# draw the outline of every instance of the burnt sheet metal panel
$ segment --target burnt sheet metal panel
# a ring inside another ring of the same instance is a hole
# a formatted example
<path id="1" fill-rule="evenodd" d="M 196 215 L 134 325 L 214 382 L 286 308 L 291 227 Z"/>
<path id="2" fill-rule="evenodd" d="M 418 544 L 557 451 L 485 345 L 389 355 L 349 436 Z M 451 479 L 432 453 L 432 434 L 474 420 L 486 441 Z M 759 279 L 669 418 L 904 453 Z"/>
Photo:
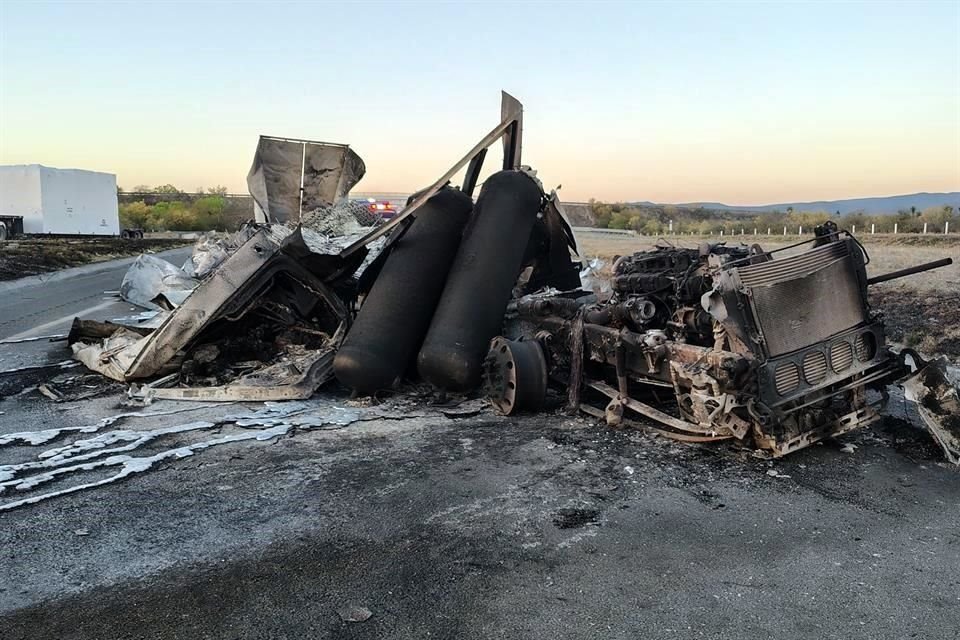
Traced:
<path id="1" fill-rule="evenodd" d="M 518 276 L 531 231 L 542 205 L 543 192 L 537 183 L 523 172 L 510 170 L 495 173 L 485 181 L 451 270 L 425 340 L 418 357 L 418 371 L 425 380 L 443 389 L 464 390 L 476 387 L 480 381 L 483 360 L 487 353 L 490 341 L 500 333 L 505 311 Z"/>
<path id="2" fill-rule="evenodd" d="M 271 222 L 299 222 L 301 213 L 330 206 L 346 195 L 365 173 L 365 166 L 361 158 L 347 145 L 261 136 L 259 140 L 252 165 L 247 177 L 248 189 L 265 220 Z"/>
<path id="3" fill-rule="evenodd" d="M 265 215 L 267 221 L 278 222 L 295 221 L 299 220 L 300 204 L 300 189 L 302 176 L 303 148 L 302 143 L 261 136 L 247 180 L 249 192 Z"/>
<path id="4" fill-rule="evenodd" d="M 303 192 L 301 206 L 301 214 L 320 208 L 329 207 L 346 195 L 365 173 L 365 166 L 362 160 L 353 150 L 346 146 L 311 143 L 304 143 Z"/>
<path id="5" fill-rule="evenodd" d="M 845 242 L 834 242 L 791 257 L 736 268 L 740 282 L 750 298 L 756 321 L 763 335 L 769 357 L 785 354 L 822 341 L 834 335 L 867 322 L 868 318 L 857 276 L 857 270 L 851 259 L 849 244 Z"/>
<path id="6" fill-rule="evenodd" d="M 388 388 L 408 370 L 423 342 L 442 292 L 473 203 L 469 197 L 458 190 L 445 187 L 418 210 L 412 225 L 391 247 L 388 256 L 334 360 L 335 376 L 344 385 L 365 394 Z"/>

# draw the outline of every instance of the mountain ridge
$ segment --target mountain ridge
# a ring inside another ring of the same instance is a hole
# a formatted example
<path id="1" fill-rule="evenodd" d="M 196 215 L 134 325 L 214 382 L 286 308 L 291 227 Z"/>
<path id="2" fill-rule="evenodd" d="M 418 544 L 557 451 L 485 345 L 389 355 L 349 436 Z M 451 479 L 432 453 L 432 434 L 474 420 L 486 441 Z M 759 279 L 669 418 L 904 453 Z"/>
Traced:
<path id="1" fill-rule="evenodd" d="M 648 201 L 635 201 L 628 204 L 651 206 L 663 206 L 667 203 L 677 207 L 709 209 L 742 212 L 767 212 L 777 210 L 784 212 L 789 208 L 798 211 L 826 211 L 832 213 L 839 211 L 841 216 L 861 212 L 867 214 L 896 214 L 899 210 L 914 207 L 919 211 L 932 207 L 948 205 L 953 206 L 955 210 L 960 210 L 960 190 L 951 192 L 920 192 L 899 195 L 800 202 L 759 205 L 731 205 L 715 202 L 655 203 Z"/>

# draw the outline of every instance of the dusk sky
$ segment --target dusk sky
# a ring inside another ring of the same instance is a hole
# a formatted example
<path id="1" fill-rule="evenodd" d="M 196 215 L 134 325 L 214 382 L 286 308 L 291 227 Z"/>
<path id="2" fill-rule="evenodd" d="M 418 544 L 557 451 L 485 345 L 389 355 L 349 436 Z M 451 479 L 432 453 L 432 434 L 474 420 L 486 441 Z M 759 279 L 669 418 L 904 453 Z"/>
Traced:
<path id="1" fill-rule="evenodd" d="M 369 171 L 356 190 L 407 192 L 431 183 L 498 122 L 501 88 L 525 104 L 524 162 L 537 168 L 547 187 L 562 183 L 561 198 L 750 204 L 960 190 L 960 2 L 812 3 L 376 3 L 50 3 L 1 1 L 0 6 L 0 164 L 31 163 L 115 172 L 122 187 L 171 183 L 185 190 L 222 183 L 232 192 L 246 192 L 245 178 L 259 134 L 348 143 L 364 158 Z"/>

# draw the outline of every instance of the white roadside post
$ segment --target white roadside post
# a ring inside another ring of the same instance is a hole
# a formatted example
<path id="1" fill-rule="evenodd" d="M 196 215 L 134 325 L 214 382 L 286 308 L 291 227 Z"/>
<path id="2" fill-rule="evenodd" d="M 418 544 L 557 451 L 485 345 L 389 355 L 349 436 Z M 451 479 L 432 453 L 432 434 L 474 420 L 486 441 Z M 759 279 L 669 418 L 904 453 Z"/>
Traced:
<path id="1" fill-rule="evenodd" d="M 768 228 L 767 234 L 768 236 L 772 235 L 771 232 L 771 228 Z"/>
<path id="2" fill-rule="evenodd" d="M 783 231 L 783 235 L 786 236 L 787 234 L 787 228 L 788 227 L 784 226 Z"/>
<path id="3" fill-rule="evenodd" d="M 871 234 L 874 234 L 875 232 L 875 224 L 873 223 L 871 223 Z"/>
<path id="4" fill-rule="evenodd" d="M 852 230 L 851 232 L 854 236 L 856 232 L 856 225 L 852 225 Z"/>
<path id="5" fill-rule="evenodd" d="M 802 226 L 799 226 L 798 235 L 803 235 Z"/>
<path id="6" fill-rule="evenodd" d="M 944 230 L 944 234 L 950 233 L 949 232 L 949 221 L 946 221 L 945 224 Z"/>
<path id="7" fill-rule="evenodd" d="M 927 234 L 928 227 L 928 223 L 925 222 L 923 228 L 923 234 Z"/>
<path id="8" fill-rule="evenodd" d="M 894 227 L 893 233 L 896 235 L 898 232 L 898 223 L 895 222 Z"/>

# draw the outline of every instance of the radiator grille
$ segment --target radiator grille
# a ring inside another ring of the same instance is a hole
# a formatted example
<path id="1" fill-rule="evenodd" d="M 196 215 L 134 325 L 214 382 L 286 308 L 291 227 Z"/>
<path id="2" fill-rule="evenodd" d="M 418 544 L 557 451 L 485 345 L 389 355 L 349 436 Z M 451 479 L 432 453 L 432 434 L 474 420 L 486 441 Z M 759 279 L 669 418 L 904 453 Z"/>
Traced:
<path id="1" fill-rule="evenodd" d="M 854 345 L 854 349 L 857 357 L 861 362 L 865 362 L 869 360 L 875 355 L 876 347 L 876 339 L 872 333 L 866 332 L 858 335 L 855 340 Z"/>
<path id="2" fill-rule="evenodd" d="M 775 388 L 779 394 L 784 395 L 795 389 L 799 386 L 799 371 L 796 365 L 791 362 L 784 362 L 777 366 L 774 373 L 775 381 Z"/>
<path id="3" fill-rule="evenodd" d="M 751 265 L 742 266 L 738 268 L 740 279 L 745 286 L 752 287 L 774 284 L 788 280 L 804 277 L 813 271 L 823 268 L 835 261 L 849 256 L 849 249 L 846 242 L 832 242 L 817 248 L 792 256 Z"/>
<path id="4" fill-rule="evenodd" d="M 834 242 L 796 256 L 737 268 L 741 283 L 748 288 L 757 320 L 770 356 L 785 354 L 822 341 L 867 320 L 856 275 L 856 270 L 850 259 L 849 249 L 846 242 Z"/>
<path id="5" fill-rule="evenodd" d="M 811 385 L 816 385 L 823 381 L 826 376 L 827 370 L 827 364 L 825 356 L 820 351 L 812 351 L 804 355 L 802 363 L 803 365 L 803 375 L 806 382 Z"/>
<path id="6" fill-rule="evenodd" d="M 853 350 L 849 342 L 842 341 L 834 344 L 830 347 L 830 366 L 834 372 L 839 373 L 850 367 L 853 361 Z"/>

